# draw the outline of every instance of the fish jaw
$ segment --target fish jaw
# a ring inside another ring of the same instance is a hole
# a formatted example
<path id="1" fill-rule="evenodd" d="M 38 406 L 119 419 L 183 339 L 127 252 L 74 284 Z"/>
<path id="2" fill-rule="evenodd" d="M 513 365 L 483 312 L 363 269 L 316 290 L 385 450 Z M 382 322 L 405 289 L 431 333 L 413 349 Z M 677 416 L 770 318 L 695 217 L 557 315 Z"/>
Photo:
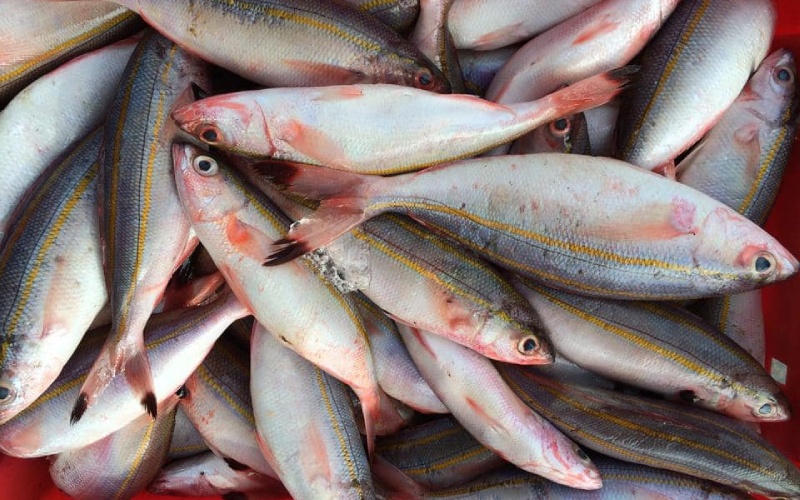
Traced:
<path id="1" fill-rule="evenodd" d="M 187 215 L 193 223 L 220 221 L 230 214 L 235 212 L 244 207 L 243 202 L 237 202 L 230 198 L 224 203 L 220 203 L 226 192 L 224 175 L 220 174 L 208 176 L 199 174 L 194 164 L 204 159 L 208 159 L 216 165 L 216 161 L 210 158 L 205 157 L 205 152 L 195 146 L 187 144 L 174 144 L 173 149 L 173 160 L 177 189 Z"/>
<path id="2" fill-rule="evenodd" d="M 557 478 L 559 483 L 576 489 L 591 490 L 600 489 L 603 485 L 601 475 L 597 467 L 580 447 L 570 441 L 558 440 L 541 442 L 543 446 L 542 455 L 549 457 L 548 463 L 558 462 L 564 467 L 557 469 L 552 467 L 548 473 Z M 541 462 L 536 464 L 539 468 L 547 466 Z"/>

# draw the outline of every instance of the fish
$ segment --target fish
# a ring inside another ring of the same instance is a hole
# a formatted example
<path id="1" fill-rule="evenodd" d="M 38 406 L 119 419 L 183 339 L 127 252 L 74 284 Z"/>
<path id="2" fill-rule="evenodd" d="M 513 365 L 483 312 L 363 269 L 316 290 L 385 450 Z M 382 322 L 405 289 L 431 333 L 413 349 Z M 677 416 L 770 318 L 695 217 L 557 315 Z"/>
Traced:
<path id="1" fill-rule="evenodd" d="M 798 111 L 797 72 L 793 54 L 785 49 L 779 49 L 766 58 L 740 94 L 696 147 L 677 167 L 677 180 L 703 192 L 722 202 L 756 223 L 763 226 L 774 203 L 781 180 L 789 161 L 789 154 L 797 132 Z"/>
<path id="2" fill-rule="evenodd" d="M 721 331 L 739 345 L 764 367 L 766 362 L 765 332 L 762 305 L 762 293 L 760 289 L 754 291 L 697 301 L 689 306 L 690 310 Z"/>
<path id="3" fill-rule="evenodd" d="M 539 285 L 529 280 L 517 279 L 513 282 L 539 313 L 559 355 L 599 375 L 678 400 L 723 413 L 741 420 L 763 422 L 787 420 L 790 416 L 789 404 L 778 385 L 754 358 L 719 331 L 676 305 L 647 302 L 617 301 L 578 296 Z"/>
<path id="4" fill-rule="evenodd" d="M 54 484 L 63 492 L 73 498 L 91 500 L 99 498 L 132 499 L 156 478 L 169 450 L 171 437 L 175 423 L 175 412 L 179 397 L 175 396 L 167 399 L 162 403 L 158 418 L 154 420 L 147 415 L 141 416 L 121 429 L 90 445 L 79 449 L 64 452 L 52 458 L 49 471 Z"/>
<path id="5" fill-rule="evenodd" d="M 171 462 L 187 458 L 195 455 L 202 454 L 209 451 L 208 445 L 205 442 L 202 437 L 184 411 L 178 406 L 176 409 L 175 424 L 167 455 L 166 462 Z"/>
<path id="6" fill-rule="evenodd" d="M 154 31 L 150 31 L 140 41 L 122 77 L 105 129 L 104 153 L 100 187 L 101 218 L 104 259 L 112 317 L 111 333 L 106 346 L 92 368 L 75 403 L 70 420 L 77 423 L 115 376 L 122 374 L 131 385 L 143 406 L 155 418 L 157 410 L 149 364 L 142 336 L 148 318 L 163 295 L 172 274 L 197 245 L 197 239 L 191 236 L 189 219 L 184 214 L 172 177 L 171 145 L 179 131 L 169 120 L 170 108 L 183 99 L 192 84 L 208 89 L 209 81 L 206 65 Z"/>
<path id="7" fill-rule="evenodd" d="M 563 22 L 600 1 L 601 0 L 568 0 L 555 3 L 544 0 L 533 1 L 529 0 L 457 0 L 451 10 L 449 20 L 454 40 L 458 49 L 466 49 L 486 51 L 525 41 L 546 30 Z"/>
<path id="8" fill-rule="evenodd" d="M 256 322 L 252 334 L 251 363 L 252 369 L 251 386 L 258 439 L 262 452 L 293 498 L 348 498 L 369 499 L 375 497 L 368 458 L 358 431 L 347 387 L 298 355 Z M 261 390 L 263 384 L 272 385 L 282 391 Z"/>
<path id="9" fill-rule="evenodd" d="M 161 469 L 158 475 L 147 488 L 148 492 L 158 495 L 199 496 L 220 496 L 224 498 L 228 495 L 233 499 L 232 494 L 239 494 L 265 492 L 276 493 L 282 490 L 281 484 L 273 478 L 258 473 L 248 468 L 241 469 L 238 465 L 234 468 L 228 462 L 211 452 L 205 452 L 169 463 Z"/>
<path id="10" fill-rule="evenodd" d="M 591 146 L 587 123 L 583 112 L 572 116 L 559 119 L 541 127 L 517 139 L 511 146 L 509 154 L 558 153 L 586 155 L 591 154 Z"/>
<path id="11" fill-rule="evenodd" d="M 0 115 L 0 137 L 5 138 L 0 145 L 0 174 L 4 179 L 0 193 L 0 240 L 10 224 L 9 217 L 28 189 L 49 165 L 63 155 L 81 139 L 102 125 L 115 93 L 116 85 L 138 40 L 129 38 L 77 57 L 42 76 L 20 91 L 8 104 Z"/>
<path id="12" fill-rule="evenodd" d="M 487 263 L 448 239 L 436 235 L 408 218 L 398 214 L 385 214 L 366 222 L 325 247 L 324 252 L 311 259 L 327 279 L 341 288 L 359 290 L 378 307 L 397 321 L 444 336 L 493 359 L 523 364 L 547 363 L 552 357 L 552 350 L 539 320 L 527 302 Z M 236 168 L 295 221 L 314 213 L 310 203 L 288 196 L 258 174 L 254 164 L 240 161 Z"/>
<path id="13" fill-rule="evenodd" d="M 385 395 L 379 386 L 365 325 L 352 298 L 343 294 L 314 270 L 310 263 L 299 261 L 281 269 L 270 269 L 262 266 L 263 252 L 289 228 L 290 219 L 230 167 L 195 146 L 177 143 L 173 148 L 175 176 L 181 201 L 201 242 L 238 297 L 252 310 L 256 320 L 283 343 L 333 376 L 349 385 L 359 397 L 364 414 L 368 443 L 371 450 L 376 428 L 383 425 L 380 408 L 387 403 Z"/>
<path id="14" fill-rule="evenodd" d="M 141 19 L 130 10 L 105 2 L 80 2 L 57 4 L 30 1 L 26 2 L 0 2 L 0 43 L 4 47 L 0 57 L 0 108 L 10 101 L 16 94 L 35 80 L 56 69 L 71 59 L 131 35 L 143 27 Z M 113 73 L 109 75 L 94 74 L 93 78 L 113 78 Z"/>
<path id="15" fill-rule="evenodd" d="M 420 9 L 419 0 L 344 0 L 348 3 L 373 16 L 398 33 L 405 33 L 413 26 L 419 15 Z"/>
<path id="16" fill-rule="evenodd" d="M 636 84 L 623 96 L 616 143 L 616 157 L 649 170 L 665 170 L 675 158 L 703 136 L 718 120 L 722 114 L 733 102 L 769 50 L 777 14 L 769 0 L 689 0 L 681 2 L 659 32 L 637 58 L 641 67 Z"/>
<path id="17" fill-rule="evenodd" d="M 661 400 L 649 399 L 596 388 L 576 386 L 548 377 L 546 368 L 519 367 L 509 364 L 496 364 L 502 378 L 522 400 L 568 436 L 586 448 L 622 460 L 690 475 L 746 491 L 771 496 L 797 496 L 800 492 L 800 470 L 746 423 L 701 409 Z"/>
<path id="18" fill-rule="evenodd" d="M 358 85 L 303 88 L 275 88 L 214 96 L 177 109 L 171 114 L 178 126 L 204 143 L 240 154 L 322 165 L 330 168 L 370 174 L 396 174 L 475 155 L 512 140 L 550 121 L 605 103 L 617 95 L 630 78 L 632 69 L 624 68 L 591 77 L 536 101 L 501 106 L 470 95 L 445 95 L 393 85 Z"/>
<path id="19" fill-rule="evenodd" d="M 574 488 L 589 490 L 599 489 L 603 484 L 599 474 L 587 455 L 537 413 L 529 409 L 505 384 L 490 360 L 466 348 L 441 337 L 416 329 L 400 325 L 399 330 L 410 353 L 425 378 L 453 415 L 475 439 L 501 457 L 524 470 Z"/>
<path id="20" fill-rule="evenodd" d="M 353 296 L 368 330 L 370 345 L 376 368 L 376 376 L 381 387 L 389 396 L 422 413 L 449 413 L 448 409 L 439 399 L 422 376 L 407 351 L 395 323 L 364 295 L 354 291 Z"/>
<path id="21" fill-rule="evenodd" d="M 465 49 L 457 50 L 457 55 L 462 72 L 462 78 L 464 82 L 466 93 L 472 94 L 478 96 L 484 96 L 493 78 L 509 58 L 519 49 L 519 45 L 514 45 L 488 51 L 477 51 Z"/>
<path id="22" fill-rule="evenodd" d="M 589 141 L 591 145 L 591 154 L 594 156 L 603 156 L 612 157 L 614 153 L 614 136 L 619 113 L 620 104 L 618 98 L 604 105 L 585 111 L 584 116 L 586 120 L 589 136 Z"/>
<path id="23" fill-rule="evenodd" d="M 18 222 L 9 228 L 0 247 L 0 375 L 0 423 L 4 423 L 34 403 L 56 379 L 93 321 L 108 299 L 103 273 L 103 262 L 99 239 L 96 190 L 99 168 L 96 160 L 101 147 L 103 129 L 97 129 L 80 140 L 67 154 L 53 162 L 37 180 L 10 217 Z"/>
<path id="24" fill-rule="evenodd" d="M 439 68 L 446 77 L 450 85 L 451 92 L 457 94 L 463 94 L 465 90 L 462 73 L 453 39 L 448 27 L 448 15 L 454 0 L 420 0 L 421 13 L 411 34 L 409 40 Z"/>
<path id="25" fill-rule="evenodd" d="M 571 489 L 509 466 L 487 473 L 481 477 L 464 484 L 426 494 L 422 498 L 467 499 L 492 499 L 525 498 L 571 500 L 633 500 L 646 499 L 723 500 L 745 500 L 750 497 L 721 485 L 682 474 L 625 462 L 596 454 L 592 454 L 592 458 L 603 476 L 604 484 L 602 489 L 590 492 Z"/>
<path id="26" fill-rule="evenodd" d="M 367 83 L 388 83 L 412 86 L 438 92 L 449 91 L 446 79 L 416 48 L 374 17 L 346 3 L 308 0 L 199 0 L 175 3 L 171 0 L 113 0 L 118 4 L 137 12 L 151 27 L 196 56 L 264 86 L 273 87 L 288 87 Z"/>
<path id="27" fill-rule="evenodd" d="M 507 462 L 475 439 L 455 418 L 448 416 L 403 429 L 393 435 L 379 438 L 376 444 L 376 453 L 416 482 L 434 491 L 455 486 L 503 466 Z"/>
<path id="28" fill-rule="evenodd" d="M 394 211 L 410 215 L 502 267 L 568 292 L 611 298 L 650 300 L 685 299 L 728 294 L 754 289 L 789 277 L 798 271 L 798 261 L 774 238 L 728 207 L 695 190 L 617 160 L 554 153 L 480 158 L 442 165 L 415 173 L 391 177 L 366 176 L 319 167 L 276 161 L 264 161 L 258 172 L 292 191 L 323 201 L 315 214 L 294 224 L 286 237 L 274 243 L 265 255 L 265 265 L 276 266 L 328 243 L 356 225 L 383 212 Z"/>
<path id="29" fill-rule="evenodd" d="M 256 438 L 256 430 L 250 393 L 250 372 L 249 351 L 241 348 L 232 340 L 223 335 L 216 343 L 210 352 L 185 384 L 188 395 L 181 400 L 180 406 L 202 436 L 209 448 L 219 455 L 233 460 L 259 473 L 277 479 L 276 474 L 265 460 L 259 449 Z"/>
<path id="30" fill-rule="evenodd" d="M 11 420 L 0 426 L 0 449 L 7 455 L 27 458 L 51 455 L 86 446 L 118 430 L 146 413 L 129 385 L 119 378 L 115 378 L 94 405 L 88 409 L 81 420 L 74 424 L 70 424 L 69 413 L 90 368 L 100 351 L 109 331 L 100 329 L 87 334 L 53 384 L 31 405 Z M 240 302 L 230 290 L 226 288 L 209 304 L 155 315 L 151 318 L 145 333 L 146 345 L 153 370 L 156 401 L 162 401 L 175 394 L 211 349 L 215 341 L 233 321 L 251 314 L 249 309 Z"/>

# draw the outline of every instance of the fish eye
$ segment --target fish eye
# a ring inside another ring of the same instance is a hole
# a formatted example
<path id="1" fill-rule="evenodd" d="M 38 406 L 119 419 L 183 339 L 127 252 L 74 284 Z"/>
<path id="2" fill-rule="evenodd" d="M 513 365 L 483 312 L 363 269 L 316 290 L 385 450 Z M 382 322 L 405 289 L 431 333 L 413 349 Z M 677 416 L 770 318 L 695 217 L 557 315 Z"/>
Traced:
<path id="1" fill-rule="evenodd" d="M 571 129 L 569 120 L 563 118 L 550 123 L 550 131 L 552 135 L 562 137 L 568 135 Z"/>
<path id="2" fill-rule="evenodd" d="M 759 276 L 766 277 L 771 275 L 775 272 L 776 266 L 776 262 L 774 256 L 768 252 L 759 252 L 755 257 L 753 261 L 753 269 Z"/>
<path id="3" fill-rule="evenodd" d="M 425 90 L 432 90 L 434 83 L 434 77 L 432 73 L 428 68 L 422 68 L 418 70 L 414 77 L 414 83 L 416 87 Z"/>
<path id="4" fill-rule="evenodd" d="M 774 404 L 770 403 L 766 403 L 757 409 L 757 416 L 766 417 L 775 415 L 777 412 L 777 408 Z"/>
<path id="5" fill-rule="evenodd" d="M 199 136 L 204 142 L 212 144 L 218 142 L 220 134 L 216 127 L 210 125 L 206 125 L 199 131 Z"/>
<path id="6" fill-rule="evenodd" d="M 519 352 L 525 355 L 530 355 L 535 353 L 539 348 L 539 343 L 537 338 L 530 336 L 522 339 L 518 344 L 518 348 Z"/>
<path id="7" fill-rule="evenodd" d="M 792 71 L 788 68 L 784 66 L 778 66 L 774 71 L 774 75 L 777 80 L 783 84 L 790 84 L 794 83 L 794 75 Z"/>
<path id="8" fill-rule="evenodd" d="M 16 391 L 5 381 L 0 381 L 0 405 L 6 405 L 12 403 L 16 398 Z"/>
<path id="9" fill-rule="evenodd" d="M 207 156 L 201 156 L 196 157 L 193 161 L 193 166 L 195 171 L 199 174 L 203 176 L 212 176 L 217 174 L 219 170 L 218 163 L 214 159 Z"/>
<path id="10" fill-rule="evenodd" d="M 185 384 L 183 385 L 176 391 L 175 395 L 180 399 L 184 399 L 190 395 L 189 391 Z"/>

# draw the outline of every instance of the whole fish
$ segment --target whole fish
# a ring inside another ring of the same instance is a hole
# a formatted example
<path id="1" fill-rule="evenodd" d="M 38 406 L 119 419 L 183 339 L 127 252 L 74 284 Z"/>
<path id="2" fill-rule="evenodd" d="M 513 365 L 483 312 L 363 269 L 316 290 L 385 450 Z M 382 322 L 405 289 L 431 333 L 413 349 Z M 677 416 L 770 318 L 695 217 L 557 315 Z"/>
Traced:
<path id="1" fill-rule="evenodd" d="M 677 306 L 645 302 L 615 301 L 573 295 L 540 285 L 529 280 L 517 279 L 514 284 L 536 309 L 547 329 L 558 353 L 574 363 L 599 375 L 726 414 L 737 419 L 762 422 L 787 420 L 790 415 L 788 403 L 777 384 L 753 357 L 713 327 Z"/>
<path id="2" fill-rule="evenodd" d="M 448 338 L 493 359 L 522 364 L 538 364 L 552 360 L 552 350 L 538 319 L 528 303 L 486 262 L 447 239 L 436 235 L 403 216 L 387 214 L 366 222 L 325 247 L 326 258 L 319 262 L 326 278 L 342 287 L 360 290 L 385 312 L 398 321 Z M 295 221 L 314 213 L 307 203 L 298 203 L 255 172 L 250 162 L 236 166 L 239 170 Z"/>
<path id="3" fill-rule="evenodd" d="M 158 495 L 199 496 L 220 496 L 233 499 L 233 494 L 240 494 L 267 491 L 276 493 L 282 489 L 280 483 L 271 477 L 263 475 L 249 469 L 232 468 L 225 460 L 210 452 L 206 452 L 167 464 L 148 487 L 148 492 Z"/>
<path id="4" fill-rule="evenodd" d="M 770 0 L 686 0 L 681 3 L 639 57 L 641 68 L 636 85 L 623 97 L 617 136 L 617 157 L 649 170 L 663 168 L 704 135 L 733 102 L 768 51 L 774 28 L 776 13 Z"/>
<path id="5" fill-rule="evenodd" d="M 121 429 L 86 447 L 61 453 L 52 460 L 50 467 L 50 476 L 57 487 L 72 498 L 90 500 L 101 498 L 110 498 L 124 500 L 131 499 L 146 488 L 157 476 L 170 448 L 170 441 L 175 422 L 175 410 L 178 400 L 177 396 L 169 398 L 162 403 L 158 418 L 154 420 L 147 415 L 143 415 Z"/>
<path id="6" fill-rule="evenodd" d="M 557 153 L 587 155 L 591 153 L 590 139 L 586 120 L 583 113 L 559 119 L 541 127 L 517 139 L 511 146 L 510 154 Z"/>
<path id="7" fill-rule="evenodd" d="M 102 124 L 115 93 L 120 77 L 137 42 L 135 39 L 127 39 L 76 58 L 63 65 L 32 83 L 18 94 L 0 114 L 0 137 L 5 138 L 0 144 L 0 174 L 5 180 L 0 188 L 0 240 L 8 227 L 10 215 L 27 190 L 45 169 L 79 140 Z"/>
<path id="8" fill-rule="evenodd" d="M 496 499 L 579 500 L 631 500 L 652 499 L 713 500 L 745 500 L 751 497 L 718 484 L 683 474 L 625 462 L 602 456 L 593 453 L 592 457 L 602 475 L 604 484 L 602 489 L 594 491 L 582 491 L 568 488 L 535 475 L 510 467 L 491 472 L 466 484 L 426 494 L 424 498 L 484 500 Z"/>
<path id="9" fill-rule="evenodd" d="M 785 49 L 780 49 L 765 59 L 740 95 L 698 145 L 678 166 L 678 180 L 715 198 L 756 223 L 763 226 L 775 200 L 780 182 L 789 161 L 789 154 L 796 135 L 798 115 L 797 73 L 793 54 Z"/>
<path id="10" fill-rule="evenodd" d="M 466 482 L 501 466 L 507 462 L 479 442 L 453 417 L 445 417 L 402 430 L 391 436 L 379 438 L 376 445 L 376 453 L 418 483 L 433 490 L 451 487 Z"/>
<path id="11" fill-rule="evenodd" d="M 12 216 L 16 222 L 5 236 L 0 251 L 0 405 L 0 424 L 7 421 L 33 403 L 55 380 L 107 299 L 100 242 L 96 192 L 99 167 L 96 161 L 101 147 L 102 129 L 98 129 L 81 140 L 67 155 L 53 163 L 35 183 Z"/>
<path id="12" fill-rule="evenodd" d="M 409 40 L 438 67 L 447 78 L 453 93 L 463 94 L 465 90 L 461 68 L 458 59 L 458 55 L 448 25 L 448 15 L 454 0 L 420 0 L 421 13 Z"/>
<path id="13" fill-rule="evenodd" d="M 745 491 L 772 496 L 800 496 L 800 470 L 747 424 L 704 410 L 668 402 L 628 395 L 596 388 L 581 387 L 548 378 L 546 369 L 497 364 L 503 379 L 520 398 L 535 411 L 539 412 L 564 433 L 585 447 L 618 459 L 670 470 L 717 482 Z"/>
<path id="14" fill-rule="evenodd" d="M 199 238 L 236 294 L 252 311 L 257 320 L 275 336 L 302 356 L 349 385 L 359 397 L 364 413 L 368 445 L 373 447 L 375 427 L 382 425 L 380 407 L 386 397 L 378 384 L 365 326 L 352 299 L 342 293 L 316 273 L 309 262 L 296 262 L 282 269 L 270 269 L 262 265 L 264 251 L 289 228 L 289 219 L 231 168 L 219 162 L 195 146 L 176 144 L 173 149 L 175 175 L 181 200 Z"/>
<path id="15" fill-rule="evenodd" d="M 206 89 L 209 85 L 206 65 L 154 31 L 150 31 L 140 41 L 125 71 L 107 122 L 101 186 L 101 219 L 106 273 L 112 316 L 112 326 L 108 342 L 89 374 L 73 409 L 71 421 L 78 421 L 116 374 L 124 374 L 142 405 L 155 418 L 157 409 L 148 359 L 144 349 L 143 332 L 148 319 L 162 296 L 173 273 L 198 242 L 190 233 L 190 224 L 182 209 L 172 175 L 171 145 L 178 131 L 169 119 L 170 108 L 185 95 L 192 83 Z"/>
<path id="16" fill-rule="evenodd" d="M 505 385 L 490 360 L 464 347 L 438 336 L 402 325 L 399 329 L 408 350 L 425 378 L 456 419 L 482 444 L 506 460 L 527 471 L 575 488 L 591 490 L 600 488 L 603 480 L 586 454 L 537 413 L 532 411 Z"/>
<path id="17" fill-rule="evenodd" d="M 455 43 L 459 49 L 490 50 L 499 48 L 529 39 L 541 32 L 564 21 L 599 2 L 601 0 L 568 0 L 557 2 L 542 0 L 457 0 L 451 10 L 449 20 Z"/>
<path id="18" fill-rule="evenodd" d="M 251 364 L 252 368 L 251 387 L 259 443 L 263 453 L 293 498 L 370 499 L 375 497 L 368 459 L 358 431 L 347 387 L 298 355 L 256 322 L 252 335 Z M 265 384 L 282 390 L 263 390 Z"/>
<path id="19" fill-rule="evenodd" d="M 344 0 L 348 3 L 373 16 L 385 24 L 398 33 L 403 33 L 409 30 L 413 26 L 416 21 L 420 11 L 419 0 Z"/>
<path id="20" fill-rule="evenodd" d="M 172 115 L 181 128 L 206 143 L 239 153 L 321 165 L 336 169 L 383 175 L 404 172 L 477 154 L 514 139 L 548 122 L 604 103 L 616 96 L 628 80 L 632 70 L 624 68 L 589 78 L 536 101 L 509 105 L 498 105 L 469 95 L 444 95 L 392 85 L 356 85 L 300 89 L 277 88 L 215 96 L 178 109 Z"/>
<path id="21" fill-rule="evenodd" d="M 93 407 L 88 409 L 81 420 L 74 424 L 70 423 L 69 412 L 87 375 L 88 370 L 100 352 L 107 330 L 98 330 L 87 335 L 57 379 L 40 398 L 13 419 L 0 426 L 0 450 L 9 455 L 21 457 L 35 457 L 55 454 L 89 445 L 120 429 L 145 413 L 128 383 L 116 377 Z M 228 289 L 212 302 L 202 306 L 155 315 L 149 322 L 146 334 L 146 345 L 153 370 L 157 401 L 162 401 L 174 394 L 197 367 L 229 324 L 251 313 Z"/>
<path id="22" fill-rule="evenodd" d="M 108 2 L 74 2 L 59 4 L 32 1 L 16 2 L 0 2 L 0 43 L 4 47 L 0 56 L 0 108 L 31 82 L 75 57 L 135 33 L 144 25 L 134 12 Z M 104 79 L 112 76 L 99 74 L 93 74 L 94 78 Z M 61 94 L 62 98 L 74 99 L 70 94 Z"/>
<path id="23" fill-rule="evenodd" d="M 366 176 L 307 165 L 273 162 L 260 169 L 263 174 L 299 193 L 314 198 L 325 198 L 313 216 L 294 224 L 287 237 L 273 245 L 266 256 L 268 265 L 280 264 L 325 244 L 367 219 L 388 211 L 398 211 L 412 215 L 497 264 L 562 289 L 588 295 L 630 299 L 666 299 L 693 298 L 744 291 L 787 278 L 798 270 L 798 262 L 772 236 L 728 207 L 695 190 L 613 159 L 559 154 L 538 154 L 482 158 L 447 164 L 416 173 L 390 177 Z"/>
<path id="24" fill-rule="evenodd" d="M 229 70 L 264 86 L 287 87 L 367 83 L 391 83 L 444 92 L 449 90 L 446 79 L 416 48 L 374 17 L 346 3 L 308 0 L 200 0 L 176 2 L 172 0 L 112 0 L 140 14 L 147 23 L 168 38 L 204 60 Z"/>
<path id="25" fill-rule="evenodd" d="M 239 347 L 236 342 L 222 336 L 194 373 L 185 383 L 188 395 L 181 400 L 181 407 L 203 437 L 209 448 L 219 455 L 230 458 L 241 464 L 262 474 L 275 478 L 278 477 L 261 454 L 256 438 L 256 430 L 250 394 L 250 367 L 248 351 Z"/>

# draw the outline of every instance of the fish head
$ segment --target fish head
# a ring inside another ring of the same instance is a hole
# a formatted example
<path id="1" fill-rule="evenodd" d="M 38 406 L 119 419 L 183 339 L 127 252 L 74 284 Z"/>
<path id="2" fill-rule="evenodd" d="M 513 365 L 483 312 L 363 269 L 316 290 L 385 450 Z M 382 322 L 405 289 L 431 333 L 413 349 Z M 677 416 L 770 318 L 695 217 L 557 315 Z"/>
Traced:
<path id="1" fill-rule="evenodd" d="M 577 445 L 561 435 L 554 439 L 546 439 L 542 441 L 544 459 L 537 463 L 536 467 L 547 468 L 548 477 L 554 480 L 557 478 L 558 482 L 573 488 L 588 490 L 594 490 L 602 487 L 602 480 L 600 472 L 589 456 Z"/>
<path id="2" fill-rule="evenodd" d="M 181 129 L 208 145 L 243 154 L 257 154 L 261 156 L 270 156 L 274 153 L 270 136 L 270 124 L 257 105 L 244 95 L 238 94 L 224 94 L 203 99 L 175 109 L 172 113 L 172 118 Z"/>
<path id="3" fill-rule="evenodd" d="M 541 328 L 509 318 L 504 314 L 490 315 L 482 325 L 479 335 L 480 341 L 485 347 L 487 356 L 505 362 L 521 365 L 540 365 L 553 363 L 555 356 L 555 352 L 545 331 Z"/>
<path id="4" fill-rule="evenodd" d="M 61 353 L 55 352 L 42 352 L 37 337 L 30 335 L 13 335 L 5 341 L 0 349 L 0 424 L 4 423 L 11 419 L 33 403 L 52 383 L 56 379 L 67 360 L 62 358 Z"/>
<path id="5" fill-rule="evenodd" d="M 730 416 L 743 421 L 766 422 L 776 422 L 788 420 L 791 416 L 791 411 L 788 401 L 776 386 L 775 390 L 750 391 L 738 394 L 737 397 L 730 400 L 729 405 L 725 408 L 724 412 Z"/>
<path id="6" fill-rule="evenodd" d="M 450 82 L 442 71 L 429 59 L 420 53 L 412 53 L 398 46 L 392 51 L 387 53 L 388 61 L 380 66 L 387 69 L 372 83 L 387 83 L 412 87 L 432 92 L 447 94 L 451 92 Z M 374 68 L 374 62 L 366 61 L 367 67 Z M 399 62 L 396 54 L 400 54 Z M 369 73 L 375 73 L 373 68 Z"/>
<path id="7" fill-rule="evenodd" d="M 786 279 L 795 274 L 800 268 L 800 264 L 796 258 L 774 238 L 754 223 L 727 207 L 717 207 L 705 218 L 699 232 L 705 236 L 693 253 L 693 258 L 701 265 L 718 266 L 725 270 L 722 274 L 733 274 L 733 279 L 727 278 L 733 285 L 729 291 L 743 291 Z"/>
<path id="8" fill-rule="evenodd" d="M 178 192 L 187 214 L 193 223 L 217 221 L 244 208 L 246 201 L 245 197 L 236 195 L 230 184 L 230 172 L 226 166 L 205 151 L 193 145 L 187 144 L 174 144 L 173 149 L 173 164 Z"/>
<path id="9" fill-rule="evenodd" d="M 797 73 L 795 61 L 792 53 L 785 49 L 778 49 L 768 56 L 762 63 L 743 91 L 743 96 L 748 100 L 756 101 L 757 112 L 773 123 L 785 124 L 796 111 L 798 98 L 796 81 Z"/>

